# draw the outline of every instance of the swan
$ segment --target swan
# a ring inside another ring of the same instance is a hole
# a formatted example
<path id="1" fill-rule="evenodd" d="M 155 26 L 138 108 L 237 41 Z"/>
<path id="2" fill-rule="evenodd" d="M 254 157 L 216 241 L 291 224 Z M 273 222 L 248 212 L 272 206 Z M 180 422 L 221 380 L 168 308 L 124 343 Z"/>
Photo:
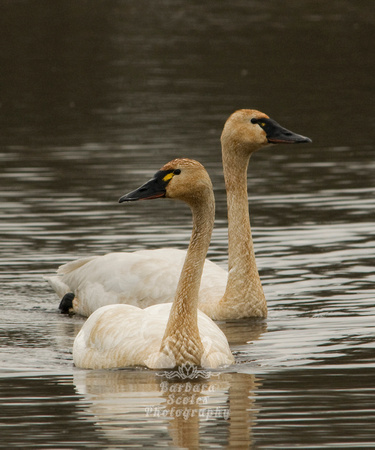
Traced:
<path id="1" fill-rule="evenodd" d="M 267 317 L 267 305 L 256 263 L 249 217 L 247 187 L 247 170 L 250 157 L 254 152 L 272 144 L 309 143 L 310 139 L 287 130 L 259 110 L 243 109 L 235 112 L 229 117 L 224 126 L 221 137 L 223 167 L 227 197 L 228 219 L 228 271 L 206 259 L 199 297 L 199 309 L 215 320 L 237 319 L 250 317 L 261 318 Z M 62 300 L 60 304 L 62 312 L 72 312 L 87 316 L 104 304 L 125 303 L 143 308 L 159 303 L 172 302 L 186 252 L 182 250 L 168 248 L 153 250 L 142 250 L 130 253 L 120 252 L 79 259 L 61 266 L 55 276 L 45 277 Z"/>
<path id="2" fill-rule="evenodd" d="M 210 368 L 233 364 L 234 359 L 224 334 L 214 322 L 205 314 L 198 310 L 198 297 L 201 278 L 214 224 L 215 206 L 212 184 L 207 172 L 199 162 L 188 159 L 175 159 L 161 168 L 150 181 L 134 191 L 120 198 L 120 202 L 125 202 L 162 197 L 184 200 L 190 207 L 193 217 L 193 228 L 189 245 L 173 302 L 154 305 L 144 309 L 132 305 L 118 304 L 104 306 L 96 310 L 86 321 L 75 339 L 73 347 L 73 363 L 79 368 L 96 369 L 121 368 L 131 366 L 145 366 L 152 369 L 171 368 L 188 364 Z"/>

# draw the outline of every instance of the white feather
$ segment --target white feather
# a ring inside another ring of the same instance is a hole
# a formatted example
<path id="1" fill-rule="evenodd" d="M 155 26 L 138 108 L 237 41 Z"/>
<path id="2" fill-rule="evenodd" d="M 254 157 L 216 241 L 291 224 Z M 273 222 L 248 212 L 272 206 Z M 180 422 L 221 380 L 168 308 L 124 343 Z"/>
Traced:
<path id="1" fill-rule="evenodd" d="M 145 308 L 155 304 L 172 302 L 174 297 L 186 254 L 186 251 L 172 248 L 165 248 L 153 250 L 143 250 L 130 253 L 121 252 L 80 259 L 61 266 L 58 270 L 57 276 L 45 277 L 61 299 L 66 293 L 74 292 L 75 296 L 74 307 L 75 312 L 84 316 L 88 316 L 98 308 L 105 305 L 122 303 Z M 227 280 L 227 272 L 206 258 L 200 289 L 199 300 L 200 305 L 223 296 Z"/>
<path id="2" fill-rule="evenodd" d="M 110 305 L 99 308 L 88 318 L 75 340 L 73 348 L 73 358 L 76 366 L 82 368 L 100 369 L 117 368 L 132 366 L 145 366 L 153 369 L 162 368 L 174 368 L 176 364 L 172 355 L 161 354 L 160 349 L 172 303 L 155 305 L 142 309 L 129 305 Z M 212 320 L 202 312 L 198 310 L 198 326 L 200 335 L 204 348 L 204 353 L 201 365 L 206 368 L 215 368 L 231 364 L 234 362 L 227 340 L 224 334 Z"/>

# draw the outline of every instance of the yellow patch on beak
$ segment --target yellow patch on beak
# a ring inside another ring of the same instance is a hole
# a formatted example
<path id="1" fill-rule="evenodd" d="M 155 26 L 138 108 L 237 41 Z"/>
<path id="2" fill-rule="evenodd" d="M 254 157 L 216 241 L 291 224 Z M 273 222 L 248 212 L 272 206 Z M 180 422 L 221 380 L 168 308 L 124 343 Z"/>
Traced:
<path id="1" fill-rule="evenodd" d="M 168 181 L 172 178 L 173 178 L 174 174 L 175 173 L 171 172 L 169 173 L 163 177 L 163 181 L 167 182 Z"/>

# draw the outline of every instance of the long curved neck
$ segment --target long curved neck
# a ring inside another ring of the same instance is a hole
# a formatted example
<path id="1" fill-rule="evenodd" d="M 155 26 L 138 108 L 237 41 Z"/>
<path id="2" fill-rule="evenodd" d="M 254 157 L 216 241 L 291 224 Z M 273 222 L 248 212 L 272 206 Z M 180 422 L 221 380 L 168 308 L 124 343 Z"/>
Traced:
<path id="1" fill-rule="evenodd" d="M 172 353 L 176 361 L 176 366 L 189 362 L 196 365 L 200 365 L 201 358 L 203 354 L 203 346 L 199 335 L 197 315 L 198 309 L 198 296 L 204 264 L 210 241 L 214 223 L 215 208 L 214 193 L 210 190 L 207 194 L 207 198 L 198 200 L 190 205 L 193 216 L 193 228 L 189 246 L 177 288 L 166 329 L 161 346 L 161 350 L 165 353 Z"/>
<path id="2" fill-rule="evenodd" d="M 222 306 L 229 310 L 225 313 L 230 317 L 234 318 L 247 317 L 267 317 L 267 306 L 256 263 L 249 216 L 247 186 L 247 170 L 250 157 L 250 153 L 242 150 L 240 143 L 230 145 L 227 141 L 222 141 L 223 166 L 227 196 L 228 220 L 228 280 L 225 293 L 221 301 Z"/>

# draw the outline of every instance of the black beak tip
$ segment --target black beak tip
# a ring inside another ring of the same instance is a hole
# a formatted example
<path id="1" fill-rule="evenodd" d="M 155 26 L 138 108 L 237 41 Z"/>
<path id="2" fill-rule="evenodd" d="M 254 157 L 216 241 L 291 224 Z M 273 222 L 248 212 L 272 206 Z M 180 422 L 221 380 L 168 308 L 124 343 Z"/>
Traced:
<path id="1" fill-rule="evenodd" d="M 118 203 L 122 203 L 131 201 L 134 199 L 129 198 L 125 195 L 126 196 L 122 196 L 118 201 Z"/>

